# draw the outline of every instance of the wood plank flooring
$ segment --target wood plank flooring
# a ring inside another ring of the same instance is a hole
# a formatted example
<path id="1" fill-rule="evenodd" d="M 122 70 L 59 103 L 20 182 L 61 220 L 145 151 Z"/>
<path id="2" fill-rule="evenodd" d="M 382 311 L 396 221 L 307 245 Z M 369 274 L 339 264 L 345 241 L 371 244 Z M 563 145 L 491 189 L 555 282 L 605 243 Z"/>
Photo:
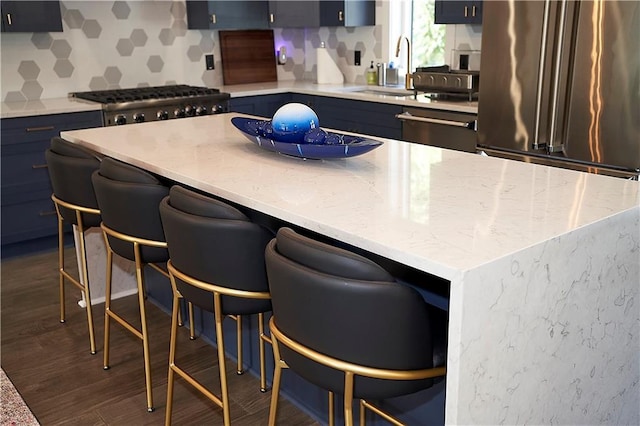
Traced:
<path id="1" fill-rule="evenodd" d="M 115 323 L 111 327 L 110 370 L 103 370 L 103 341 L 104 303 L 93 307 L 98 354 L 90 355 L 85 311 L 76 305 L 81 293 L 70 285 L 66 286 L 67 317 L 65 325 L 59 322 L 57 251 L 1 261 L 1 365 L 41 424 L 48 425 L 164 425 L 170 321 L 169 316 L 150 302 L 147 307 L 151 352 L 153 393 L 155 412 L 146 412 L 146 402 L 141 341 Z M 271 392 L 259 392 L 259 380 L 250 374 L 236 375 L 233 368 L 234 362 L 227 361 L 232 423 L 240 425 L 263 425 L 267 423 Z M 222 424 L 222 413 L 220 409 L 177 377 L 174 393 L 173 425 Z M 181 328 L 177 362 L 214 390 L 219 389 L 218 369 L 216 350 L 201 339 L 189 341 L 187 329 Z M 314 420 L 281 397 L 277 423 L 284 425 L 319 425 Z M 136 295 L 117 301 L 116 308 L 134 323 L 137 315 Z M 73 250 L 68 248 L 66 256 L 69 267 L 74 268 L 75 256 Z"/>

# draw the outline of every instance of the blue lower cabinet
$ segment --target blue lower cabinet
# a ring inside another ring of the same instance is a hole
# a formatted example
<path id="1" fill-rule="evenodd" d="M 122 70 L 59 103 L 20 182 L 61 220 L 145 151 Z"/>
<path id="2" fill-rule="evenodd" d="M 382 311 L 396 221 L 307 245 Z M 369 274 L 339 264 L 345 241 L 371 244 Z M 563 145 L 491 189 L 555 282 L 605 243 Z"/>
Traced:
<path id="1" fill-rule="evenodd" d="M 321 127 L 335 130 L 351 132 L 367 135 L 401 140 L 402 134 L 401 122 L 394 116 L 402 112 L 402 106 L 398 105 L 380 103 L 311 95 L 294 94 L 292 101 L 305 104 L 312 108 L 318 115 Z"/>
<path id="2" fill-rule="evenodd" d="M 57 243 L 57 218 L 54 205 L 50 197 L 52 193 L 45 157 L 45 151 L 50 145 L 51 138 L 60 135 L 61 131 L 102 126 L 102 115 L 100 111 L 58 114 L 2 119 L 0 124 L 1 128 L 1 226 L 2 258 L 31 253 L 42 250 L 55 248 Z"/>
<path id="3" fill-rule="evenodd" d="M 292 95 L 288 92 L 283 94 L 265 95 L 231 98 L 229 102 L 229 108 L 231 112 L 236 112 L 259 116 L 270 119 L 278 109 L 285 104 L 291 102 Z"/>

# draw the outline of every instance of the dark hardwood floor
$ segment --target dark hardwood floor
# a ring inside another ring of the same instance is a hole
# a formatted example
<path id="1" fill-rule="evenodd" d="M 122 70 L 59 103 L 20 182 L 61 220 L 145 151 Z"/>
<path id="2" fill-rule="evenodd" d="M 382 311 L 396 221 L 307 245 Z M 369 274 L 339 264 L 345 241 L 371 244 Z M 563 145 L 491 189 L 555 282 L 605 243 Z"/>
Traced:
<path id="1" fill-rule="evenodd" d="M 5 260 L 1 264 L 1 365 L 41 424 L 46 425 L 164 425 L 170 317 L 151 303 L 147 303 L 155 412 L 147 413 L 141 341 L 116 324 L 112 325 L 110 370 L 103 370 L 103 336 L 104 304 L 95 305 L 94 313 L 98 354 L 90 355 L 85 311 L 76 305 L 81 293 L 67 284 L 67 320 L 64 325 L 59 322 L 57 251 Z M 240 425 L 267 425 L 271 392 L 260 393 L 258 379 L 250 374 L 236 375 L 233 368 L 234 362 L 227 362 L 232 423 Z M 220 409 L 177 377 L 174 394 L 173 425 L 222 424 L 222 413 Z M 216 350 L 201 339 L 189 341 L 187 328 L 180 328 L 178 362 L 215 391 L 219 388 Z M 281 397 L 279 408 L 279 425 L 318 425 L 315 421 Z M 137 313 L 136 295 L 118 300 L 118 310 L 133 320 Z M 67 259 L 70 268 L 74 266 L 75 258 L 73 250 L 68 248 Z"/>

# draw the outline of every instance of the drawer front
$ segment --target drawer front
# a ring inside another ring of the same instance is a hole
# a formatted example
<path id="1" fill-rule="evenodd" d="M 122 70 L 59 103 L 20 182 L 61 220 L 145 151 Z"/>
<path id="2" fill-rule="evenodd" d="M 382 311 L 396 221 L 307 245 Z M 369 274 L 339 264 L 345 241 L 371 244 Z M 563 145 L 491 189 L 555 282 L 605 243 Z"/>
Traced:
<path id="1" fill-rule="evenodd" d="M 50 140 L 42 141 L 4 146 L 2 147 L 1 168 L 0 174 L 2 182 L 2 192 L 8 191 L 12 193 L 16 191 L 30 191 L 45 188 L 51 189 L 45 156 L 45 152 L 50 144 Z"/>
<path id="2" fill-rule="evenodd" d="M 61 131 L 87 128 L 94 127 L 102 127 L 102 113 L 99 111 L 90 111 L 90 112 L 59 114 L 26 117 L 2 119 L 1 124 L 2 145 L 3 149 L 8 145 L 26 143 L 37 141 L 49 140 L 54 136 L 59 136 Z"/>
<path id="3" fill-rule="evenodd" d="M 17 203 L 7 203 L 2 205 L 1 214 L 1 219 L 2 245 L 53 235 L 57 234 L 57 218 L 54 205 L 50 198 L 39 198 Z"/>

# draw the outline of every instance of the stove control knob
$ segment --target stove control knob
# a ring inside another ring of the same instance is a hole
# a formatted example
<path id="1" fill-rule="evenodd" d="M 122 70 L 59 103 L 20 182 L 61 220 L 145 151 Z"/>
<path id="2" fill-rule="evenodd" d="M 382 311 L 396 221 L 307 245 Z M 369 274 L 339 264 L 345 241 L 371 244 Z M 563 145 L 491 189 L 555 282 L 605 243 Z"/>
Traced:
<path id="1" fill-rule="evenodd" d="M 169 113 L 165 110 L 159 110 L 156 115 L 158 120 L 167 120 L 169 117 Z"/>
<path id="2" fill-rule="evenodd" d="M 137 113 L 133 115 L 133 119 L 135 123 L 140 123 L 145 121 L 145 118 L 144 113 Z"/>
<path id="3" fill-rule="evenodd" d="M 196 115 L 198 116 L 202 116 L 207 114 L 207 110 L 206 106 L 198 106 L 196 109 Z"/>
<path id="4" fill-rule="evenodd" d="M 218 104 L 219 105 L 215 105 L 212 109 L 212 112 L 215 114 L 219 114 L 224 112 L 224 109 L 222 105 Z"/>
<path id="5" fill-rule="evenodd" d="M 193 106 L 189 105 L 187 105 L 184 110 L 186 116 L 190 117 L 194 116 L 195 112 L 195 108 Z"/>
<path id="6" fill-rule="evenodd" d="M 185 116 L 185 110 L 181 108 L 176 108 L 174 111 L 174 117 L 177 118 L 184 118 Z"/>
<path id="7" fill-rule="evenodd" d="M 127 123 L 127 120 L 125 115 L 121 114 L 120 115 L 116 115 L 114 119 L 114 123 L 117 125 L 123 125 Z"/>

